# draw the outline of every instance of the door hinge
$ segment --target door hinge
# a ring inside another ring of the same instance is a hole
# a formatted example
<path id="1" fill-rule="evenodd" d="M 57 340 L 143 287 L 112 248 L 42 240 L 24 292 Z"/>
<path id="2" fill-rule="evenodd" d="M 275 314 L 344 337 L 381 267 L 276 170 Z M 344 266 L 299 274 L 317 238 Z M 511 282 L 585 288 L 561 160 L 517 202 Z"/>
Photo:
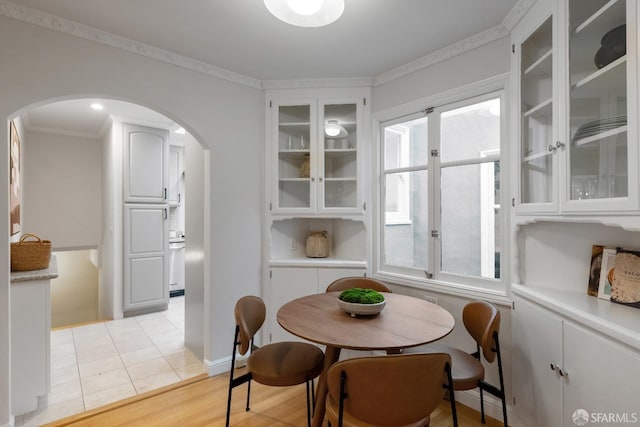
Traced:
<path id="1" fill-rule="evenodd" d="M 429 107 L 425 109 L 424 108 L 423 113 L 426 115 L 430 114 L 434 111 L 434 107 Z"/>
<path id="2" fill-rule="evenodd" d="M 435 149 L 431 150 L 431 156 L 434 157 L 438 157 L 439 155 L 439 151 L 438 149 Z"/>
<path id="3" fill-rule="evenodd" d="M 431 230 L 431 236 L 437 238 L 439 237 L 439 231 L 437 230 Z"/>
<path id="4" fill-rule="evenodd" d="M 511 48 L 512 46 L 512 53 L 515 53 L 515 44 L 512 44 Z"/>

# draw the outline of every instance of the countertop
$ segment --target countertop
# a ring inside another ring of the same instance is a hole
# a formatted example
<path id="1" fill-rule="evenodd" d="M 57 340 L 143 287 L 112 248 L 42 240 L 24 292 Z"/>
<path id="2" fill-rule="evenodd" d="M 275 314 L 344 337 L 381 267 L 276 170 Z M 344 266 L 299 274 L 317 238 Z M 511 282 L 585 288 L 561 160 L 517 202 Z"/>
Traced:
<path id="1" fill-rule="evenodd" d="M 58 277 L 58 273 L 57 262 L 56 257 L 52 254 L 50 262 L 49 267 L 45 269 L 28 271 L 21 271 L 11 272 L 11 283 L 41 280 L 46 280 L 56 278 Z"/>

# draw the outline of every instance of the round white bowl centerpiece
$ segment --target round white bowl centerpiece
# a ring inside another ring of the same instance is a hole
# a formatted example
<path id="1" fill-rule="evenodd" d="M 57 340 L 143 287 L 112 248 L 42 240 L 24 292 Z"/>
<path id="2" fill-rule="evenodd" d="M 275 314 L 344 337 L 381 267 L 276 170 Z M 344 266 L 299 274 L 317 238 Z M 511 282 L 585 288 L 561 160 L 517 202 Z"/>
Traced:
<path id="1" fill-rule="evenodd" d="M 339 307 L 344 311 L 354 317 L 358 315 L 374 315 L 380 313 L 383 309 L 385 305 L 385 298 L 381 293 L 371 289 L 354 288 L 343 291 L 339 296 L 338 301 Z"/>

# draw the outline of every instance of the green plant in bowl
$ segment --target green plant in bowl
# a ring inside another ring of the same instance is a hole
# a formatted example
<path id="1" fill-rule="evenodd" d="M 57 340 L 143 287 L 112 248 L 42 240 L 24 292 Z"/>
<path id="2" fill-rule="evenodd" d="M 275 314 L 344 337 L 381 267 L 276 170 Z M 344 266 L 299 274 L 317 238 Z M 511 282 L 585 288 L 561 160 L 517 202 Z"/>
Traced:
<path id="1" fill-rule="evenodd" d="M 383 302 L 385 299 L 381 293 L 371 289 L 355 288 L 345 290 L 340 294 L 338 298 L 343 301 L 351 303 L 364 304 L 377 304 Z"/>
<path id="2" fill-rule="evenodd" d="M 338 300 L 339 305 L 342 310 L 348 313 L 354 318 L 358 315 L 369 316 L 377 314 L 381 312 L 385 305 L 385 299 L 382 294 L 372 289 L 353 288 L 344 291 L 339 295 Z"/>

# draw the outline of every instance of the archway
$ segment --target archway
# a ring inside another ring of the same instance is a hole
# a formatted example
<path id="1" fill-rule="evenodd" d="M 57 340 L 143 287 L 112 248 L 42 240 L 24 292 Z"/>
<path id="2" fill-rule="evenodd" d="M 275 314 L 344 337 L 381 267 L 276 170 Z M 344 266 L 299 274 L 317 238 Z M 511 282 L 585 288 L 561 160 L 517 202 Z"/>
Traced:
<path id="1" fill-rule="evenodd" d="M 191 142 L 196 144 L 201 151 L 185 155 L 185 161 L 198 162 L 200 170 L 194 176 L 199 176 L 199 185 L 191 181 L 191 186 L 201 193 L 191 198 L 194 203 L 191 208 L 187 205 L 185 212 L 192 211 L 190 216 L 196 219 L 190 222 L 185 218 L 192 228 L 185 230 L 187 236 L 191 235 L 193 238 L 187 241 L 187 277 L 192 276 L 187 281 L 186 299 L 190 297 L 195 303 L 186 310 L 191 314 L 185 317 L 185 335 L 189 340 L 189 345 L 202 361 L 205 338 L 209 334 L 208 323 L 204 320 L 205 313 L 203 305 L 206 284 L 204 279 L 210 257 L 208 253 L 210 246 L 204 231 L 208 226 L 210 207 L 207 202 L 211 199 L 205 194 L 209 177 L 209 152 L 202 140 L 191 133 L 186 122 L 168 117 L 167 115 L 136 103 L 101 97 L 76 96 L 42 102 L 24 108 L 12 115 L 12 119 L 27 117 L 34 111 L 42 112 L 48 108 L 74 101 L 86 104 L 88 109 L 90 102 L 99 101 L 111 108 L 120 107 L 120 110 L 112 110 L 108 112 L 111 120 L 132 122 L 148 126 L 160 126 L 172 131 L 179 127 L 186 129 L 187 145 Z M 105 223 L 103 218 L 98 245 L 104 245 L 105 235 L 110 233 L 117 235 L 121 229 L 121 221 L 113 223 Z M 28 136 L 30 126 L 38 132 L 52 131 L 46 126 L 34 126 L 34 115 L 26 127 Z M 80 154 L 73 154 L 70 150 L 71 156 L 68 160 L 72 163 L 82 161 Z M 152 118 L 135 115 L 144 109 L 152 113 Z M 74 246 L 74 240 L 57 246 L 67 249 Z M 110 243 L 114 246 L 121 244 L 121 240 L 115 239 Z M 121 317 L 122 313 L 116 309 L 114 317 Z M 120 275 L 122 270 L 116 270 L 112 276 Z M 116 293 L 114 298 L 122 297 L 121 293 Z M 118 209 L 111 209 L 116 217 Z M 64 122 L 63 118 L 58 116 L 57 121 Z M 50 115 L 56 108 L 51 108 Z M 160 116 L 167 120 L 159 120 Z M 86 246 L 84 243 L 76 246 Z M 30 190 L 27 186 L 25 193 Z M 106 192 L 103 186 L 102 193 Z"/>

